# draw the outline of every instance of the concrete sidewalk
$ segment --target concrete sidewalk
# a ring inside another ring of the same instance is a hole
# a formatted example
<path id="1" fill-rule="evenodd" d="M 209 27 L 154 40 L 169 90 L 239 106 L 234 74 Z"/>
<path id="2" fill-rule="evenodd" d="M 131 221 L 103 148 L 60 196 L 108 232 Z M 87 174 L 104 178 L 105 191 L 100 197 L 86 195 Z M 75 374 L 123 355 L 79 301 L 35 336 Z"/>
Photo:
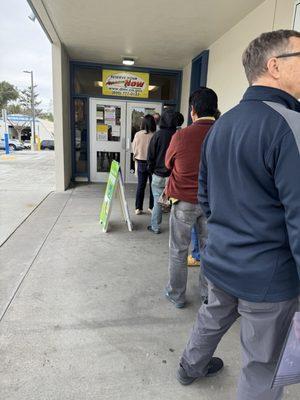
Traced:
<path id="1" fill-rule="evenodd" d="M 5 153 L 0 151 L 0 168 L 1 172 L 0 177 L 0 246 L 41 202 L 49 193 L 55 189 L 55 181 L 54 152 L 50 151 L 44 151 L 34 152 L 25 150 L 15 152 L 11 155 L 13 159 L 3 159 L 2 156 Z"/>
<path id="2" fill-rule="evenodd" d="M 239 371 L 239 329 L 238 322 L 224 338 L 217 352 L 225 361 L 224 371 L 217 377 L 202 380 L 188 387 L 183 387 L 174 379 L 177 365 L 199 306 L 198 284 L 198 269 L 189 270 L 188 299 L 191 303 L 187 309 L 179 310 L 165 300 L 162 291 L 167 280 L 168 252 L 168 236 L 167 221 L 168 215 L 164 215 L 163 233 L 159 235 L 150 234 L 146 229 L 149 219 L 147 215 L 133 216 L 134 230 L 131 234 L 121 220 L 118 202 L 114 202 L 109 234 L 101 233 L 97 218 L 105 187 L 97 185 L 87 185 L 59 194 L 51 194 L 32 214 L 0 249 L 1 270 L 0 281 L 0 341 L 1 349 L 0 378 L 0 398 L 4 400 L 120 400 L 149 399 L 176 400 L 234 400 L 236 384 Z M 294 400 L 299 399 L 298 387 L 291 387 L 286 390 L 285 399 Z M 127 198 L 133 211 L 135 187 L 127 187 Z"/>

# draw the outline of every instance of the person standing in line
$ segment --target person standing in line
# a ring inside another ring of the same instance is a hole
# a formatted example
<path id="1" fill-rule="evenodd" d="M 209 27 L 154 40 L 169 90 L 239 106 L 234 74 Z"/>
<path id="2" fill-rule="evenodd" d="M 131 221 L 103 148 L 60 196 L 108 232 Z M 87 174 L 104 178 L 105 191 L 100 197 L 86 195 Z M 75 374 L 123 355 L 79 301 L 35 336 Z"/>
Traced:
<path id="1" fill-rule="evenodd" d="M 191 236 L 191 242 L 192 246 L 191 250 L 191 254 L 188 255 L 187 262 L 187 266 L 190 267 L 200 266 L 200 257 L 201 259 L 198 237 L 197 227 L 195 224 L 192 229 Z M 214 115 L 215 120 L 216 120 L 220 117 L 221 113 L 218 108 Z M 204 299 L 204 303 L 207 303 L 207 299 Z"/>
<path id="2" fill-rule="evenodd" d="M 147 183 L 149 178 L 150 187 L 149 206 L 148 211 L 152 213 L 153 203 L 153 196 L 151 186 L 152 179 L 151 175 L 148 171 L 147 164 L 147 155 L 149 144 L 151 140 L 156 129 L 155 121 L 152 115 L 148 114 L 149 115 L 144 116 L 141 123 L 141 130 L 135 134 L 134 139 L 132 143 L 133 157 L 137 164 L 137 170 L 138 184 L 136 193 L 135 210 L 136 215 L 140 215 L 143 211 L 143 206 L 145 190 Z"/>
<path id="3" fill-rule="evenodd" d="M 162 208 L 160 204 L 158 204 L 158 200 L 165 188 L 166 182 L 170 172 L 165 165 L 165 155 L 173 134 L 175 133 L 177 124 L 176 113 L 171 109 L 167 109 L 162 114 L 160 121 L 160 128 L 153 136 L 150 142 L 147 159 L 149 172 L 152 174 L 152 190 L 154 198 L 154 205 L 151 218 L 151 224 L 146 228 L 151 232 L 157 234 L 161 233 L 162 212 Z"/>
<path id="4" fill-rule="evenodd" d="M 176 117 L 177 123 L 176 130 L 180 130 L 181 129 L 184 122 L 184 115 L 183 117 L 182 113 L 178 112 L 176 112 Z"/>
<path id="5" fill-rule="evenodd" d="M 161 116 L 160 115 L 158 112 L 155 112 L 153 115 L 153 116 L 155 120 L 156 126 L 156 130 L 160 129 L 159 128 Z"/>
<path id="6" fill-rule="evenodd" d="M 192 267 L 196 266 L 200 266 L 200 251 L 198 237 L 197 227 L 195 225 L 192 227 L 191 236 L 191 243 L 192 247 L 191 250 L 191 254 L 188 255 L 187 260 L 187 266 Z"/>
<path id="7" fill-rule="evenodd" d="M 194 266 L 200 266 L 200 251 L 199 246 L 197 229 L 195 225 L 194 225 L 191 232 L 191 243 L 192 247 L 191 251 L 191 255 L 188 255 L 187 262 L 187 266 L 193 267 Z M 176 113 L 177 123 L 177 130 L 181 129 L 184 122 L 184 118 L 182 114 L 179 112 Z"/>
<path id="8" fill-rule="evenodd" d="M 200 266 L 200 252 L 198 238 L 198 234 L 196 230 L 196 226 L 194 225 L 191 232 L 191 243 L 192 247 L 191 251 L 191 255 L 188 255 L 187 262 L 187 266 L 193 267 L 194 266 Z M 177 121 L 177 130 L 181 129 L 184 122 L 184 118 L 182 114 L 179 112 L 176 113 Z"/>
<path id="9" fill-rule="evenodd" d="M 166 188 L 166 195 L 172 200 L 172 207 L 170 217 L 169 266 L 169 281 L 165 289 L 165 296 L 170 301 L 178 308 L 184 308 L 186 301 L 185 297 L 188 271 L 187 270 L 187 261 L 188 251 L 191 240 L 191 235 L 192 227 L 196 225 L 201 249 L 205 246 L 207 233 L 206 228 L 206 218 L 198 202 L 197 196 L 198 188 L 198 180 L 200 157 L 202 144 L 209 130 L 212 126 L 214 122 L 214 115 L 218 106 L 218 99 L 216 94 L 211 88 L 201 87 L 191 94 L 189 101 L 191 112 L 191 116 L 193 123 L 184 129 L 178 130 L 172 138 L 171 142 L 166 154 L 165 162 L 166 166 L 171 172 Z M 202 300 L 206 300 L 207 296 L 207 289 L 202 270 L 200 268 L 200 288 Z"/>
<path id="10" fill-rule="evenodd" d="M 237 400 L 281 400 L 283 395 L 282 387 L 270 388 L 278 359 L 293 317 L 298 308 L 298 300 L 300 285 L 300 186 L 299 182 L 300 160 L 300 51 L 300 32 L 289 30 L 279 30 L 262 34 L 251 42 L 243 54 L 243 65 L 250 85 L 239 104 L 221 117 L 214 125 L 203 146 L 198 197 L 208 219 L 208 238 L 205 250 L 201 255 L 205 275 L 208 281 L 208 304 L 200 308 L 188 342 L 182 355 L 176 378 L 184 385 L 190 384 L 198 378 L 210 376 L 223 368 L 223 361 L 213 355 L 221 339 L 237 318 L 240 317 L 242 364 L 237 393 Z"/>

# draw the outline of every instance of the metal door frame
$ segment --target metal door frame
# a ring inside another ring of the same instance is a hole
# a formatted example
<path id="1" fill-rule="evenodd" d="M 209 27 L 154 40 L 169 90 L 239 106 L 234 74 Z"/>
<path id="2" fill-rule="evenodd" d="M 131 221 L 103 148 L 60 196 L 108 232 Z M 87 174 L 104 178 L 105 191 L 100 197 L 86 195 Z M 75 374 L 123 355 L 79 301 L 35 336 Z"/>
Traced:
<path id="1" fill-rule="evenodd" d="M 98 98 L 89 98 L 89 127 L 90 135 L 89 142 L 90 160 L 89 164 L 90 176 L 90 182 L 107 182 L 108 176 L 109 174 L 104 172 L 102 173 L 96 171 L 97 165 L 97 160 L 95 152 L 96 150 L 96 133 L 95 129 L 96 111 L 96 104 L 119 106 L 121 109 L 121 138 L 120 142 L 105 142 L 107 149 L 108 152 L 113 145 L 119 144 L 120 159 L 120 163 L 124 178 L 125 183 L 136 183 L 137 179 L 135 175 L 130 173 L 131 145 L 131 120 L 130 115 L 131 107 L 150 108 L 155 108 L 161 115 L 163 104 L 162 102 L 153 102 L 122 100 Z"/>
<path id="2" fill-rule="evenodd" d="M 95 98 L 89 98 L 89 113 L 90 141 L 90 182 L 107 182 L 108 177 L 109 173 L 105 172 L 97 172 L 97 164 L 96 147 L 97 147 L 95 126 L 96 116 L 96 108 L 97 104 L 102 105 L 108 105 L 117 106 L 121 108 L 121 116 L 120 120 L 121 124 L 120 133 L 120 142 L 102 142 L 104 147 L 102 150 L 107 152 L 114 151 L 113 146 L 118 146 L 118 150 L 115 150 L 115 152 L 120 152 L 120 164 L 123 171 L 125 168 L 126 158 L 126 111 L 127 113 L 126 101 L 122 100 L 103 99 Z"/>

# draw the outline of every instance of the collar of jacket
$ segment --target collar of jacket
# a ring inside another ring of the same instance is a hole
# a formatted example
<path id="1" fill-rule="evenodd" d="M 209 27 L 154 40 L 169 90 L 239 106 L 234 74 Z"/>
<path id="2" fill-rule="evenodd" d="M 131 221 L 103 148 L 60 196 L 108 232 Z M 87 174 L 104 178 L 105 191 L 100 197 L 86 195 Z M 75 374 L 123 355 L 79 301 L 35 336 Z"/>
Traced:
<path id="1" fill-rule="evenodd" d="M 246 101 L 268 101 L 277 103 L 281 104 L 287 108 L 295 111 L 300 112 L 300 102 L 290 94 L 280 89 L 275 88 L 266 86 L 250 86 L 246 91 L 241 101 L 241 102 Z"/>
<path id="2" fill-rule="evenodd" d="M 202 117 L 204 118 L 200 118 L 196 120 L 196 121 L 191 124 L 193 125 L 212 125 L 215 121 L 215 119 L 208 118 Z"/>

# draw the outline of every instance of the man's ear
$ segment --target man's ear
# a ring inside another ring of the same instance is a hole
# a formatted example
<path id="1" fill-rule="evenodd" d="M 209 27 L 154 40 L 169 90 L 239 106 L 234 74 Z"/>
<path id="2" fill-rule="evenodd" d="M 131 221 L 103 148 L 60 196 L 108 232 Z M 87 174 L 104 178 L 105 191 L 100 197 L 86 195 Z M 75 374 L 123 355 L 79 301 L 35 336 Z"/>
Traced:
<path id="1" fill-rule="evenodd" d="M 280 68 L 278 59 L 275 57 L 273 57 L 269 59 L 267 63 L 267 68 L 268 72 L 273 78 L 277 80 L 280 76 Z"/>

